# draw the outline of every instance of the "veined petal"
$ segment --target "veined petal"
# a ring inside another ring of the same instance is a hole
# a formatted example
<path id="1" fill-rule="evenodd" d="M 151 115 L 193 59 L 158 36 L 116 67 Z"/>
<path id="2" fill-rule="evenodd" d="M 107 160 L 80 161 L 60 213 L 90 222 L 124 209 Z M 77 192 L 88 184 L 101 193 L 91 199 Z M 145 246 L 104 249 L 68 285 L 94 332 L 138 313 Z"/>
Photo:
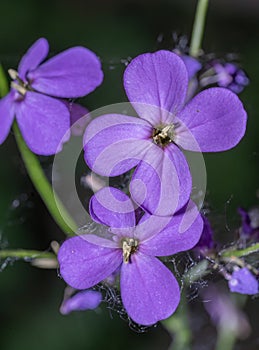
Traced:
<path id="1" fill-rule="evenodd" d="M 192 183 L 189 168 L 184 156 L 178 147 L 173 144 L 168 145 L 165 149 L 163 149 L 154 144 L 152 144 L 133 174 L 130 186 L 130 191 L 133 199 L 146 211 L 151 214 L 162 216 L 172 215 L 176 211 L 183 207 L 188 201 L 190 196 Z"/>
<path id="2" fill-rule="evenodd" d="M 60 266 L 60 274 L 66 282 L 68 284 L 74 288 L 79 289 L 87 289 L 97 284 L 109 276 L 119 267 L 122 262 L 122 254 L 121 249 L 108 248 L 88 243 L 83 237 L 88 235 L 84 235 L 71 238 L 64 242 L 61 246 L 58 253 L 58 259 Z"/>
<path id="3" fill-rule="evenodd" d="M 203 91 L 193 98 L 177 116 L 187 127 L 177 134 L 177 143 L 185 149 L 190 150 L 206 152 L 213 152 L 222 151 L 233 148 L 241 139 L 245 133 L 247 116 L 242 104 L 237 95 L 232 92 L 228 89 L 220 88 L 211 88 Z M 197 150 L 197 142 L 199 146 Z"/>
<path id="4" fill-rule="evenodd" d="M 97 173 L 104 176 L 116 176 L 126 172 L 138 164 L 151 144 L 150 138 L 152 134 L 152 129 L 150 125 L 140 118 L 130 117 L 123 115 L 115 114 L 117 115 L 106 115 L 96 118 L 90 123 L 85 132 L 84 141 L 85 161 L 92 170 Z"/>
<path id="5" fill-rule="evenodd" d="M 163 230 L 141 242 L 139 249 L 142 253 L 149 255 L 156 256 L 167 256 L 175 254 L 179 252 L 188 250 L 192 248 L 196 245 L 199 240 L 202 233 L 203 227 L 203 221 L 201 216 L 196 206 L 193 202 L 190 202 L 187 207 L 183 209 L 177 213 L 173 216 L 168 224 Z"/>
<path id="6" fill-rule="evenodd" d="M 36 90 L 43 93 L 57 97 L 66 98 L 72 98 L 81 97 L 91 92 L 102 83 L 103 75 L 100 62 L 96 55 L 91 51 L 83 47 L 75 47 L 64 51 L 50 59 L 35 70 L 29 73 L 28 77 L 31 82 L 31 86 Z"/>
<path id="7" fill-rule="evenodd" d="M 47 57 L 49 50 L 49 46 L 48 41 L 44 38 L 40 38 L 31 46 L 22 58 L 19 64 L 18 69 L 19 76 L 22 80 L 26 80 L 26 76 L 28 72 L 33 70 L 37 68 L 40 63 Z"/>
<path id="8" fill-rule="evenodd" d="M 11 92 L 1 99 L 0 100 L 0 145 L 4 142 L 8 135 L 15 116 L 14 105 L 14 94 L 11 90 Z"/>
<path id="9" fill-rule="evenodd" d="M 169 269 L 168 269 L 156 258 L 139 253 L 132 254 L 130 263 L 123 263 L 121 269 L 121 295 L 124 306 L 128 314 L 136 323 L 149 326 L 170 316 L 176 309 L 180 300 L 180 292 L 178 284 L 175 278 Z"/>
<path id="10" fill-rule="evenodd" d="M 90 201 L 89 207 L 89 211 L 92 218 L 97 222 L 112 228 L 127 228 L 135 226 L 135 213 L 133 203 L 127 195 L 121 191 L 115 188 L 109 187 L 105 187 L 97 192 L 92 197 Z"/>
<path id="11" fill-rule="evenodd" d="M 28 146 L 34 153 L 42 155 L 51 155 L 60 151 L 62 147 L 61 141 L 63 142 L 67 141 L 67 137 L 62 140 L 70 128 L 70 117 L 68 109 L 62 101 L 34 92 L 27 91 L 23 100 L 16 104 L 16 113 L 17 121 L 23 136 Z"/>
<path id="12" fill-rule="evenodd" d="M 162 50 L 154 53 L 148 53 L 140 55 L 131 61 L 127 67 L 124 74 L 124 86 L 128 97 L 141 118 L 148 120 L 152 125 L 156 125 L 172 121 L 172 115 L 176 114 L 181 108 L 184 102 L 186 96 L 188 84 L 188 75 L 185 65 L 180 57 L 169 51 Z M 152 105 L 160 108 L 151 112 L 147 105 Z M 143 105 L 134 104 L 134 102 L 142 103 Z"/>

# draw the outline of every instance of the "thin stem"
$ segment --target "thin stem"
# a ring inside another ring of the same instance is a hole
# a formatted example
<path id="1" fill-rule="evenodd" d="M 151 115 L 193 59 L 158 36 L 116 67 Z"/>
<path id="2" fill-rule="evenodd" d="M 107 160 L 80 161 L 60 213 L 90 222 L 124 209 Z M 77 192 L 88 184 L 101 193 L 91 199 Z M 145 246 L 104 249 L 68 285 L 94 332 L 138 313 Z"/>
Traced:
<path id="1" fill-rule="evenodd" d="M 228 330 L 227 330 L 222 327 L 218 331 L 217 340 L 215 350 L 232 350 L 234 346 L 236 341 L 236 337 L 234 333 Z"/>
<path id="2" fill-rule="evenodd" d="M 249 255 L 254 253 L 258 253 L 259 251 L 259 243 L 257 243 L 255 244 L 243 249 L 232 249 L 226 250 L 222 252 L 221 252 L 220 256 L 224 258 L 225 257 L 240 257 Z"/>
<path id="3" fill-rule="evenodd" d="M 12 258 L 21 259 L 37 259 L 42 258 L 47 259 L 45 258 L 52 259 L 56 259 L 56 255 L 53 253 L 49 252 L 45 252 L 34 250 L 15 249 L 7 250 L 0 250 L 0 259 Z"/>
<path id="4" fill-rule="evenodd" d="M 195 17 L 192 34 L 190 46 L 190 50 L 189 52 L 191 56 L 196 57 L 198 56 L 201 48 L 201 44 L 203 36 L 205 23 L 206 16 L 209 0 L 199 0 L 197 6 Z"/>
<path id="5" fill-rule="evenodd" d="M 17 144 L 24 162 L 25 166 L 30 177 L 36 189 L 40 195 L 45 204 L 53 218 L 65 234 L 69 236 L 73 236 L 75 231 L 77 230 L 77 226 L 61 202 L 57 198 L 54 194 L 53 190 L 41 167 L 40 163 L 38 159 L 28 148 L 24 141 L 16 122 L 13 123 L 13 129 Z"/>
<path id="6" fill-rule="evenodd" d="M 19 149 L 28 173 L 36 189 L 40 195 L 45 204 L 53 218 L 65 234 L 72 237 L 77 229 L 77 225 L 71 217 L 61 202 L 54 193 L 52 188 L 48 180 L 43 171 L 39 161 L 35 154 L 30 151 L 24 141 L 16 122 L 14 122 L 13 127 L 13 131 L 16 139 L 17 145 Z M 5 96 L 8 92 L 8 85 L 6 76 L 0 64 L 0 97 Z"/>

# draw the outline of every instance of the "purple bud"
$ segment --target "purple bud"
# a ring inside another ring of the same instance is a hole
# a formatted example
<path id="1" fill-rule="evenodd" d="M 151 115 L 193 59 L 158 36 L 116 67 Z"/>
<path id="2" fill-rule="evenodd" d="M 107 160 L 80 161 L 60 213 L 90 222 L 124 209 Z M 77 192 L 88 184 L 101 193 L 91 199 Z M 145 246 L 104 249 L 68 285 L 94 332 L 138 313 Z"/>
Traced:
<path id="1" fill-rule="evenodd" d="M 201 253 L 214 247 L 215 243 L 213 239 L 213 232 L 210 224 L 208 220 L 205 216 L 202 215 L 203 220 L 204 224 L 202 234 L 200 239 L 196 246 L 194 248 L 195 250 L 199 250 Z"/>
<path id="2" fill-rule="evenodd" d="M 91 290 L 85 290 L 79 292 L 71 297 L 63 301 L 61 305 L 60 310 L 61 314 L 66 315 L 73 311 L 77 311 L 92 310 L 98 307 L 102 300 L 102 295 L 100 292 Z"/>

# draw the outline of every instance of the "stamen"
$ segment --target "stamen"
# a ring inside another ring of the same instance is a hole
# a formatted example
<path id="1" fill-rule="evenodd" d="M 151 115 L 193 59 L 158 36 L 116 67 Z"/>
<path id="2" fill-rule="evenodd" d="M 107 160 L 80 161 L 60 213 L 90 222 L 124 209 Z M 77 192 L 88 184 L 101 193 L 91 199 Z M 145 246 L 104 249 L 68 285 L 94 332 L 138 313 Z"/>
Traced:
<path id="1" fill-rule="evenodd" d="M 138 241 L 132 238 L 126 238 L 122 240 L 123 258 L 124 263 L 128 263 L 130 259 L 131 254 L 133 254 L 137 249 L 138 245 Z"/>
<path id="2" fill-rule="evenodd" d="M 174 124 L 170 124 L 165 126 L 156 128 L 153 133 L 153 139 L 154 143 L 160 146 L 165 146 L 170 143 L 173 142 L 174 138 L 174 131 L 175 127 Z"/>
<path id="3" fill-rule="evenodd" d="M 25 96 L 26 92 L 27 91 L 25 87 L 18 84 L 14 82 L 11 82 L 11 87 L 16 90 L 23 96 Z"/>
<path id="4" fill-rule="evenodd" d="M 18 73 L 16 70 L 12 69 L 8 69 L 8 73 L 12 80 L 17 80 L 19 78 Z"/>

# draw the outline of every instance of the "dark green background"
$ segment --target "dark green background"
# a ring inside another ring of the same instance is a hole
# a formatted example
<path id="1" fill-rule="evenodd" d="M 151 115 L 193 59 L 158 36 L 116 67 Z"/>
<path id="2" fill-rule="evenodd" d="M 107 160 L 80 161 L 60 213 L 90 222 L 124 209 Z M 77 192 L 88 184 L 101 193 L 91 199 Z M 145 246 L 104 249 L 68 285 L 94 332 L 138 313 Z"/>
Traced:
<path id="1" fill-rule="evenodd" d="M 104 83 L 99 89 L 81 101 L 91 110 L 108 104 L 126 101 L 122 85 L 122 74 L 125 66 L 119 60 L 138 55 L 144 52 L 153 51 L 158 47 L 157 38 L 162 32 L 168 39 L 173 31 L 190 36 L 195 8 L 196 0 L 176 1 L 146 0 L 138 1 L 110 1 L 56 0 L 52 1 L 18 0 L 7 1 L 3 0 L 0 3 L 0 60 L 5 69 L 16 67 L 21 56 L 36 39 L 43 36 L 49 40 L 52 55 L 74 45 L 83 45 L 95 51 L 101 58 L 105 75 Z M 0 318 L 1 322 L 0 345 L 1 350 L 11 350 L 24 349 L 30 350 L 111 349 L 167 349 L 170 339 L 160 325 L 145 334 L 136 334 L 113 312 L 113 319 L 105 308 L 92 312 L 78 313 L 65 317 L 60 315 L 58 310 L 63 294 L 64 283 L 57 276 L 57 271 L 42 271 L 20 262 L 10 264 L 0 275 Z M 256 194 L 258 190 L 259 98 L 259 7 L 257 1 L 213 1 L 209 10 L 203 47 L 206 51 L 221 54 L 232 52 L 239 53 L 243 66 L 248 73 L 251 83 L 241 95 L 249 116 L 246 136 L 234 150 L 223 153 L 205 155 L 208 180 L 208 192 L 207 199 L 216 233 L 226 241 L 230 241 L 233 237 L 231 232 L 237 222 L 236 208 L 241 205 L 247 208 L 259 203 Z M 13 139 L 12 134 L 0 148 L 0 243 L 2 247 L 46 249 L 52 239 L 65 239 L 53 222 L 27 177 Z M 249 349 L 257 349 L 258 309 L 258 301 L 249 301 L 248 312 L 253 328 L 253 333 L 244 348 Z M 14 200 L 18 200 L 20 205 L 14 209 Z"/>

